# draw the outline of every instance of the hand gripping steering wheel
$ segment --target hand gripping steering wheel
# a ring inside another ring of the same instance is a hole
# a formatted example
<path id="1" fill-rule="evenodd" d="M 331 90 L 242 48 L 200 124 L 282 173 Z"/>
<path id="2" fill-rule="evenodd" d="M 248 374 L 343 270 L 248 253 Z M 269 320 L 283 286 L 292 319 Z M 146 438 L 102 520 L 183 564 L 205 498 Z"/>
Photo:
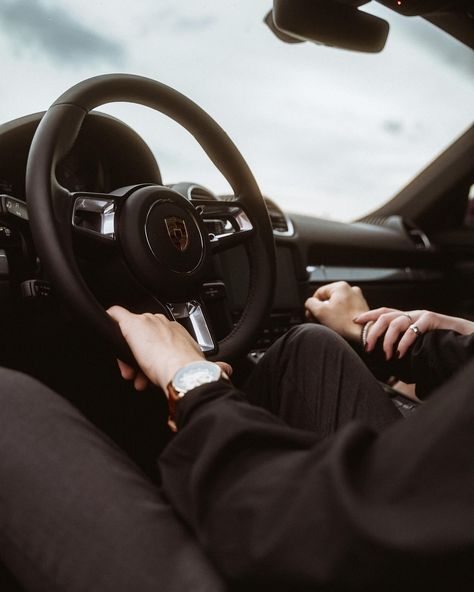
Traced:
<path id="1" fill-rule="evenodd" d="M 273 233 L 264 201 L 249 167 L 231 140 L 212 118 L 192 101 L 171 88 L 151 79 L 131 75 L 113 74 L 91 78 L 76 85 L 60 96 L 44 115 L 32 142 L 27 165 L 26 188 L 32 234 L 40 258 L 56 293 L 78 314 L 89 321 L 93 329 L 112 346 L 114 353 L 123 360 L 133 363 L 133 357 L 117 326 L 90 290 L 79 269 L 73 245 L 74 234 L 85 233 L 97 249 L 114 249 L 140 286 L 144 288 L 171 318 L 190 320 L 197 339 L 210 359 L 230 359 L 247 352 L 270 305 L 273 293 L 275 260 Z M 74 145 L 86 116 L 91 110 L 104 104 L 118 101 L 135 103 L 155 109 L 179 123 L 192 134 L 233 188 L 234 198 L 193 202 L 169 187 L 148 183 L 138 184 L 107 193 L 71 192 L 59 184 L 56 175 L 56 167 Z M 202 284 L 210 277 L 213 254 L 244 243 L 249 257 L 249 288 L 247 301 L 239 322 L 227 336 L 216 344 L 201 294 Z M 221 232 L 211 234 L 205 220 L 221 219 Z"/>

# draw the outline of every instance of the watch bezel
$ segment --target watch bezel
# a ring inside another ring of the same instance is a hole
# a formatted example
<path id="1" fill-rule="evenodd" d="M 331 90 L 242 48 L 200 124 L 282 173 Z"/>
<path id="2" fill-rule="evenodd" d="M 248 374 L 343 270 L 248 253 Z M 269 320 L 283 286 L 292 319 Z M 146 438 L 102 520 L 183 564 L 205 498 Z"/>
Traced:
<path id="1" fill-rule="evenodd" d="M 182 397 L 190 390 L 199 386 L 219 380 L 222 376 L 222 370 L 218 364 L 205 360 L 198 361 L 187 364 L 178 370 L 175 374 L 171 382 L 172 387 L 176 391 L 178 398 Z M 194 370 L 196 373 L 205 368 L 208 374 L 211 369 L 212 371 L 211 376 L 209 380 L 204 380 L 197 385 L 192 387 L 188 384 L 184 383 L 184 377 Z"/>

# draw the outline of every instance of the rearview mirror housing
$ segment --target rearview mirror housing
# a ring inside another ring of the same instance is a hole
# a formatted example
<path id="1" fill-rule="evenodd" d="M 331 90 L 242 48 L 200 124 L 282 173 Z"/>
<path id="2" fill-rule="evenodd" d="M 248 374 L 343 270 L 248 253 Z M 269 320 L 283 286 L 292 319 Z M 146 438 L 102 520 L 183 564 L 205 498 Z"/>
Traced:
<path id="1" fill-rule="evenodd" d="M 388 35 L 389 25 L 387 21 L 358 9 L 361 5 L 366 4 L 368 0 L 274 0 L 272 15 L 274 24 L 279 31 L 297 40 L 308 41 L 355 51 L 376 53 L 383 49 Z"/>

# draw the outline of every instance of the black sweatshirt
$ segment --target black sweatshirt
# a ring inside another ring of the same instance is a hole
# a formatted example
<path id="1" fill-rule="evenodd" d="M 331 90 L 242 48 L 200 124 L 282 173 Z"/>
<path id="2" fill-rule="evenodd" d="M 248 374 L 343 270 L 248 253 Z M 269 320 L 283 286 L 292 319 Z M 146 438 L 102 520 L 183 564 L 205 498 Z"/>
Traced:
<path id="1" fill-rule="evenodd" d="M 187 395 L 179 405 L 177 420 L 180 431 L 159 458 L 165 493 L 229 582 L 240 584 L 246 590 L 352 589 L 357 590 L 413 590 L 419 586 L 432 590 L 468 590 L 474 583 L 474 361 L 458 374 L 454 371 L 474 354 L 474 336 L 461 336 L 453 332 L 433 331 L 418 340 L 405 359 L 394 362 L 399 377 L 410 382 L 417 381 L 425 393 L 456 373 L 414 416 L 390 426 L 380 436 L 356 420 L 321 442 L 312 433 L 291 428 L 261 408 L 251 406 L 237 389 L 223 381 L 199 387 Z"/>

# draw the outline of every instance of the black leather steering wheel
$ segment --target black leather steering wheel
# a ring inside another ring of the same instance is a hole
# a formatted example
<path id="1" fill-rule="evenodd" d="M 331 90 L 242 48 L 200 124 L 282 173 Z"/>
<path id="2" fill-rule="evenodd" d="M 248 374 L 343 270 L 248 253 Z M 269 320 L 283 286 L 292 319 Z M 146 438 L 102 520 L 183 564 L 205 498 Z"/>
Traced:
<path id="1" fill-rule="evenodd" d="M 245 353 L 250 346 L 262 320 L 269 308 L 273 294 L 275 259 L 273 233 L 264 201 L 249 167 L 231 140 L 212 118 L 192 101 L 171 88 L 151 79 L 123 74 L 113 74 L 91 78 L 76 85 L 60 96 L 44 115 L 32 142 L 27 165 L 26 190 L 32 234 L 39 256 L 56 293 L 77 313 L 90 322 L 94 330 L 111 344 L 116 355 L 130 363 L 134 359 L 118 328 L 90 290 L 79 269 L 73 247 L 73 234 L 82 232 L 95 242 L 98 248 L 115 248 L 137 281 L 161 303 L 170 318 L 190 318 L 211 359 L 229 359 Z M 235 195 L 232 199 L 201 201 L 196 205 L 179 193 L 167 187 L 148 183 L 122 188 L 111 193 L 70 192 L 59 184 L 55 173 L 57 165 L 72 148 L 87 114 L 93 109 L 107 103 L 119 101 L 137 103 L 164 113 L 189 131 L 228 181 Z M 250 280 L 247 302 L 239 322 L 225 338 L 215 343 L 200 295 L 200 288 L 208 275 L 213 253 L 244 243 L 249 254 Z M 222 218 L 222 233 L 210 234 L 206 219 Z"/>

